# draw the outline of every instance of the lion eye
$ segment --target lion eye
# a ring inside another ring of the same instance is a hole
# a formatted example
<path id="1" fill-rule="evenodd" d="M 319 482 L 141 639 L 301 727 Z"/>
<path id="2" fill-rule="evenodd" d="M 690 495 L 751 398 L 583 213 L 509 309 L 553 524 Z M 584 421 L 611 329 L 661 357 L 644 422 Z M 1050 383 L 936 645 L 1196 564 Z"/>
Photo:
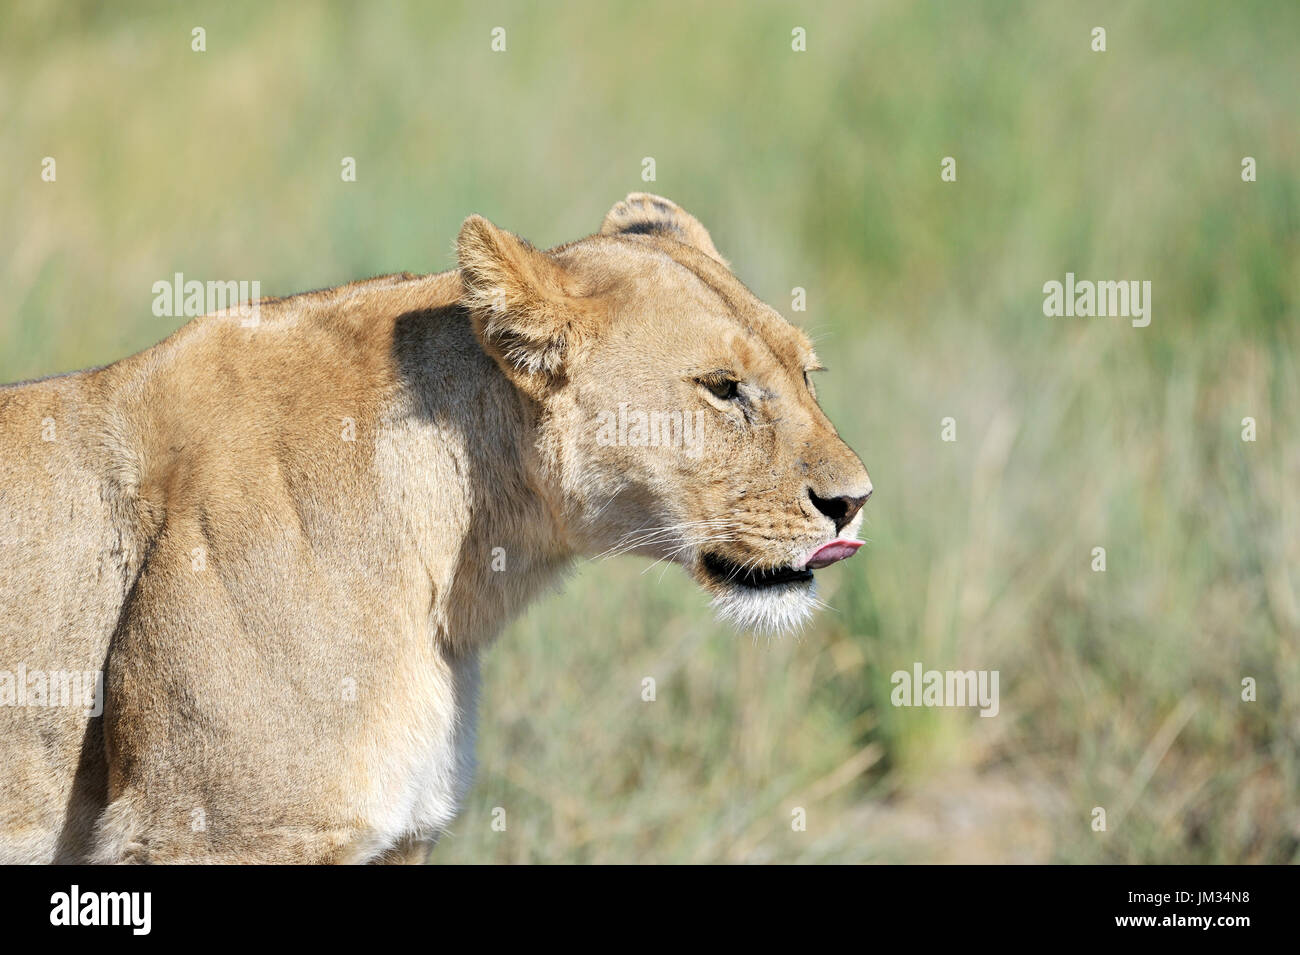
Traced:
<path id="1" fill-rule="evenodd" d="M 697 381 L 717 398 L 724 401 L 735 400 L 738 396 L 738 381 L 729 375 L 715 374 L 701 377 Z"/>

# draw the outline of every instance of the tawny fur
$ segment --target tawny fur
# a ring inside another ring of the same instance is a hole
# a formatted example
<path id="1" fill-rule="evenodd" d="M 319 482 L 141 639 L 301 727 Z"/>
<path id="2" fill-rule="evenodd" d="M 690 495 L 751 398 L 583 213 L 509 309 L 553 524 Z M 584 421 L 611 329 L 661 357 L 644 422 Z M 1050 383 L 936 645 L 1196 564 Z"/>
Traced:
<path id="1" fill-rule="evenodd" d="M 76 706 L 0 706 L 0 862 L 420 862 L 452 819 L 472 777 L 477 657 L 503 625 L 575 558 L 622 550 L 678 562 L 738 621 L 777 628 L 797 624 L 813 603 L 810 587 L 751 597 L 706 574 L 699 561 L 707 548 L 759 566 L 781 566 L 836 535 L 808 500 L 808 488 L 870 492 L 868 475 L 819 409 L 803 372 L 816 363 L 805 337 L 740 285 L 696 219 L 662 198 L 636 194 L 613 207 L 600 234 L 544 253 L 475 216 L 466 221 L 459 243 L 460 269 L 433 276 L 396 275 L 262 303 L 255 327 L 239 314 L 201 317 L 148 351 L 103 368 L 0 389 L 0 671 L 104 671 L 103 716 Z M 706 413 L 703 443 L 688 450 L 597 441 L 597 419 L 620 408 Z M 733 369 L 753 392 L 745 409 L 712 397 L 693 377 L 719 368 Z"/>

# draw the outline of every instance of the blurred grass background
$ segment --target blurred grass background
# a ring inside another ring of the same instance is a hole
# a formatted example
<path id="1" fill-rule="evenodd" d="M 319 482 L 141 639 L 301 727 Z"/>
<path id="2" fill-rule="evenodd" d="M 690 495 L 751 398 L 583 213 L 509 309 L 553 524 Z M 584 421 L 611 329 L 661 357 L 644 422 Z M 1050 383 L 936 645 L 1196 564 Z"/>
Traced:
<path id="1" fill-rule="evenodd" d="M 387 272 L 448 269 L 460 220 L 476 211 L 546 247 L 589 233 L 628 190 L 659 191 L 699 215 L 747 285 L 812 333 L 831 370 L 818 391 L 876 484 L 859 558 L 820 576 L 828 611 L 799 640 L 754 641 L 719 627 L 685 577 L 627 560 L 580 566 L 564 590 L 529 610 L 486 655 L 478 781 L 434 861 L 851 861 L 1290 862 L 1300 856 L 1300 451 L 1297 307 L 1300 213 L 1295 54 L 1300 8 L 1287 3 L 896 2 L 211 5 L 6 2 L 0 16 L 0 301 L 0 377 L 12 381 L 110 361 L 153 344 L 179 323 L 151 315 L 152 283 L 172 276 L 260 280 L 264 294 L 285 294 Z M 1002 713 L 891 708 L 889 674 L 921 660 L 928 668 L 999 669 Z M 1150 279 L 1154 321 L 1043 317 L 1041 285 L 1069 271 L 1090 279 Z M 808 312 L 789 313 L 792 287 L 807 288 Z M 941 157 L 957 158 L 958 182 L 940 182 Z M 958 441 L 940 442 L 940 418 L 956 417 Z M 1107 548 L 1107 573 L 1089 571 L 1092 547 Z M 341 157 L 356 157 L 358 182 L 340 181 Z M 1090 51 L 1092 27 L 1108 29 L 1108 52 Z M 507 53 L 490 52 L 494 26 L 507 28 Z M 1240 440 L 1242 417 L 1258 420 L 1258 442 Z M 1259 182 L 1240 180 L 1245 155 L 1257 158 Z M 40 181 L 43 156 L 57 159 L 57 183 Z M 792 27 L 807 29 L 807 53 L 791 52 Z M 193 26 L 207 29 L 207 52 L 190 51 Z M 1090 830 L 1094 806 L 1107 808 L 1108 832 Z M 1258 681 L 1258 702 L 1241 702 L 1242 678 Z M 656 158 L 657 181 L 640 180 L 644 156 Z M 793 808 L 807 810 L 807 832 L 791 831 Z M 658 681 L 655 703 L 639 697 L 645 676 Z M 496 806 L 507 809 L 507 831 L 490 827 Z"/>

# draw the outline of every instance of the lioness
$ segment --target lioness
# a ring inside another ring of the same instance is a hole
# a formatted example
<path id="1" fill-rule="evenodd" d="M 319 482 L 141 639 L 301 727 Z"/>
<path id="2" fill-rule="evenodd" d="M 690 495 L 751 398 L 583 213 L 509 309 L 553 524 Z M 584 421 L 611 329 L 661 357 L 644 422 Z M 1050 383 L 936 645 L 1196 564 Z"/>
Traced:
<path id="1" fill-rule="evenodd" d="M 625 550 L 680 564 L 740 626 L 776 630 L 800 625 L 815 604 L 811 571 L 852 554 L 871 480 L 819 408 L 808 373 L 820 367 L 805 337 L 739 283 L 698 221 L 667 199 L 636 193 L 614 206 L 597 235 L 545 252 L 473 215 L 458 235 L 459 269 L 432 276 L 395 275 L 261 303 L 256 324 L 239 314 L 206 315 L 146 352 L 103 368 L 0 389 L 0 862 L 374 862 L 422 860 L 451 820 L 472 776 L 477 656 L 504 624 L 576 557 Z M 92 676 L 68 693 L 67 674 Z"/>

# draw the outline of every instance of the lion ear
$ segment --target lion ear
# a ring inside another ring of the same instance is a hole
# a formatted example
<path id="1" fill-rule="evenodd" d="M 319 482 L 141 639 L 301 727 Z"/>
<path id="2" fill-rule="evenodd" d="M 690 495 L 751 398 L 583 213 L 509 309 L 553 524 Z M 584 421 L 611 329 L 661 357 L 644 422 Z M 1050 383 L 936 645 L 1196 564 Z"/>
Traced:
<path id="1" fill-rule="evenodd" d="M 601 235 L 636 234 L 659 234 L 699 249 L 724 265 L 729 265 L 715 247 L 708 232 L 698 220 L 671 200 L 649 193 L 633 193 L 614 205 L 605 218 L 600 231 Z"/>
<path id="2" fill-rule="evenodd" d="M 583 301 L 587 289 L 554 258 L 480 216 L 472 214 L 461 226 L 457 246 L 463 291 L 461 301 L 470 314 L 474 332 L 483 348 L 518 386 L 537 396 L 564 373 L 565 363 L 582 344 L 589 326 L 589 304 Z"/>

